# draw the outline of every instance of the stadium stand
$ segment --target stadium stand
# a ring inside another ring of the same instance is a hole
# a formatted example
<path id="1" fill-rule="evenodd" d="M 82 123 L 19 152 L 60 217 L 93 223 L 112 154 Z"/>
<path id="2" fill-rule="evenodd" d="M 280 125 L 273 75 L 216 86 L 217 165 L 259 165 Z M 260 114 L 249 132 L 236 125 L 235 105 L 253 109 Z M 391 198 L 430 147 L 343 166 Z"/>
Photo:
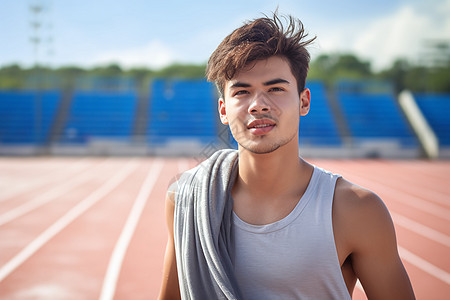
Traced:
<path id="1" fill-rule="evenodd" d="M 38 145 L 47 142 L 49 130 L 54 120 L 57 109 L 60 99 L 60 92 L 56 91 L 44 91 L 40 92 L 31 90 L 25 91 L 0 91 L 0 143 L 11 145 Z"/>
<path id="2" fill-rule="evenodd" d="M 413 95 L 420 109 L 428 122 L 437 136 L 441 147 L 450 148 L 450 119 L 449 115 L 450 111 L 450 94 L 444 94 L 421 93 Z"/>
<path id="3" fill-rule="evenodd" d="M 153 81 L 151 87 L 149 111 L 149 118 L 147 130 L 148 140 L 151 145 L 159 146 L 169 143 L 174 140 L 194 141 L 204 144 L 208 144 L 217 140 L 217 116 L 216 103 L 214 93 L 214 85 L 204 80 L 163 80 L 159 79 Z"/>
<path id="4" fill-rule="evenodd" d="M 310 110 L 307 116 L 300 118 L 300 142 L 301 146 L 307 145 L 320 146 L 341 146 L 341 138 L 339 135 L 335 120 L 326 97 L 326 92 L 323 82 L 313 81 L 311 82 L 307 82 L 306 87 L 310 89 L 312 97 Z"/>
<path id="5" fill-rule="evenodd" d="M 31 149 L 21 152 L 26 155 L 39 154 L 90 154 L 109 155 L 133 153 L 133 155 L 165 154 L 168 149 L 174 154 L 196 155 L 204 151 L 209 152 L 220 147 L 238 147 L 227 127 L 220 124 L 218 117 L 215 87 L 203 79 L 196 80 L 180 79 L 154 79 L 148 90 L 137 87 L 127 80 L 122 87 L 104 87 L 104 81 L 95 81 L 95 88 L 60 91 L 54 90 L 38 92 L 34 90 L 16 91 L 0 91 L 0 154 L 17 155 L 17 147 Z M 331 157 L 420 157 L 420 146 L 389 87 L 373 85 L 369 82 L 342 82 L 328 91 L 320 81 L 308 81 L 307 86 L 312 93 L 311 109 L 307 116 L 300 119 L 300 147 L 305 155 Z M 439 139 L 440 149 L 450 149 L 450 120 L 447 115 L 450 110 L 450 94 L 414 94 L 419 107 Z M 46 146 L 50 151 L 38 149 Z"/>
<path id="6" fill-rule="evenodd" d="M 337 98 L 342 108 L 343 114 L 347 121 L 353 139 L 355 143 L 363 143 L 371 140 L 376 141 L 390 143 L 396 143 L 401 147 L 417 147 L 417 142 L 407 122 L 400 109 L 392 92 L 388 91 L 380 91 L 376 89 L 373 91 L 367 90 L 367 86 L 361 86 L 356 83 L 352 85 L 347 82 L 341 82 L 337 89 Z"/>
<path id="7" fill-rule="evenodd" d="M 100 139 L 104 138 L 116 140 L 128 140 L 131 138 L 134 119 L 136 111 L 136 95 L 134 91 L 119 92 L 105 91 L 77 91 L 74 94 L 67 122 L 64 128 L 64 133 L 58 141 L 59 143 L 74 144 L 79 144 L 88 143 L 96 139 Z"/>

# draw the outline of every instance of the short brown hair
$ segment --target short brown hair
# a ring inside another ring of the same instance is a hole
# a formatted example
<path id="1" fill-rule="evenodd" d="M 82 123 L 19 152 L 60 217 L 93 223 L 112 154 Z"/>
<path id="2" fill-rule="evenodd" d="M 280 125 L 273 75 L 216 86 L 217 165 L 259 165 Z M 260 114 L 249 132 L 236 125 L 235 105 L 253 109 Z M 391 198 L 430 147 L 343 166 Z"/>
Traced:
<path id="1" fill-rule="evenodd" d="M 240 70 L 250 63 L 259 60 L 267 59 L 272 56 L 278 55 L 286 58 L 290 65 L 291 70 L 297 81 L 299 93 L 305 88 L 305 83 L 310 61 L 310 57 L 309 53 L 305 47 L 311 43 L 316 37 L 305 41 L 307 34 L 301 21 L 291 16 L 281 17 L 289 22 L 285 31 L 282 21 L 275 11 L 272 18 L 266 16 L 246 23 L 226 37 L 212 54 L 208 62 L 206 70 L 206 76 L 209 82 L 215 82 L 222 97 L 223 97 L 225 82 L 232 79 L 236 74 Z"/>

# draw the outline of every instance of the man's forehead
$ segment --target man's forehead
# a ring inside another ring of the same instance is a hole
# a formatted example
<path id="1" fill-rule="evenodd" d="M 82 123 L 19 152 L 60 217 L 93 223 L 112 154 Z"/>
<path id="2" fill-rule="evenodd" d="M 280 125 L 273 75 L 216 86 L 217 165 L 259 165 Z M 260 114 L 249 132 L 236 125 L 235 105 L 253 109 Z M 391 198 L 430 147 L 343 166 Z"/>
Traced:
<path id="1" fill-rule="evenodd" d="M 226 81 L 227 84 L 230 85 L 238 81 L 240 82 L 253 81 L 253 80 L 262 82 L 271 80 L 275 78 L 285 78 L 292 77 L 293 75 L 288 61 L 282 57 L 277 56 L 273 56 L 267 59 L 254 61 L 246 65 L 241 69 L 236 71 L 234 77 Z"/>

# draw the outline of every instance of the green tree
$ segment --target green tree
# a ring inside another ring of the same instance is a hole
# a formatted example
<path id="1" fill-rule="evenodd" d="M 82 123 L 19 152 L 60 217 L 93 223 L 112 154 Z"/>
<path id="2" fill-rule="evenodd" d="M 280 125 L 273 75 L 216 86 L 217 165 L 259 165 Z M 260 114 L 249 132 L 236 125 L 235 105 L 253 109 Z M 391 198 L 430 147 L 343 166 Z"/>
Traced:
<path id="1" fill-rule="evenodd" d="M 96 67 L 90 70 L 90 75 L 105 77 L 119 77 L 123 75 L 123 71 L 121 67 L 117 64 L 109 64 L 111 65 Z"/>
<path id="2" fill-rule="evenodd" d="M 23 69 L 18 65 L 16 64 L 11 64 L 13 65 L 4 66 L 4 67 L 0 69 L 0 88 L 3 89 L 20 89 L 24 88 L 25 77 L 25 73 Z"/>
<path id="3" fill-rule="evenodd" d="M 156 77 L 171 78 L 169 77 L 176 78 L 204 78 L 205 74 L 205 70 L 206 66 L 205 65 L 185 64 L 180 64 L 176 63 L 160 70 L 155 74 Z"/>
<path id="4" fill-rule="evenodd" d="M 380 72 L 377 77 L 384 80 L 391 82 L 393 86 L 395 92 L 398 93 L 405 89 L 406 85 L 406 77 L 408 73 L 411 69 L 409 62 L 405 59 L 397 59 L 389 69 Z"/>
<path id="5" fill-rule="evenodd" d="M 372 77 L 371 67 L 369 62 L 363 61 L 354 55 L 352 54 L 322 54 L 310 63 L 309 79 L 323 80 L 328 85 L 333 85 L 338 81 L 344 79 L 368 79 Z"/>

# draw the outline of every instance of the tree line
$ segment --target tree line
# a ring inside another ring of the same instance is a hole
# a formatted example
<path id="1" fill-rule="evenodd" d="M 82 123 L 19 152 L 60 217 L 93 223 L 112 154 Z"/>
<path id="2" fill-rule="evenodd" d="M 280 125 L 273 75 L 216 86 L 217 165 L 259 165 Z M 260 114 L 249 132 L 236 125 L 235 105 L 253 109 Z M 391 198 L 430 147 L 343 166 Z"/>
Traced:
<path id="1" fill-rule="evenodd" d="M 382 71 L 374 72 L 369 61 L 363 60 L 352 54 L 322 54 L 311 61 L 308 80 L 320 80 L 330 87 L 341 81 L 376 81 L 389 84 L 395 93 L 407 88 L 414 92 L 425 92 L 450 93 L 450 59 L 437 64 L 414 64 L 405 59 L 398 59 L 388 68 Z M 183 78 L 190 79 L 203 78 L 205 74 L 205 64 L 173 64 L 167 67 L 157 70 L 146 68 L 139 68 L 123 69 L 117 64 L 87 68 L 83 68 L 76 66 L 68 66 L 53 68 L 42 66 L 37 66 L 30 68 L 24 68 L 16 64 L 0 67 L 0 89 L 22 89 L 39 88 L 48 89 L 52 88 L 61 89 L 73 88 L 88 82 L 93 82 L 95 78 L 121 82 L 129 82 L 138 88 L 147 89 L 150 81 L 155 78 Z"/>

